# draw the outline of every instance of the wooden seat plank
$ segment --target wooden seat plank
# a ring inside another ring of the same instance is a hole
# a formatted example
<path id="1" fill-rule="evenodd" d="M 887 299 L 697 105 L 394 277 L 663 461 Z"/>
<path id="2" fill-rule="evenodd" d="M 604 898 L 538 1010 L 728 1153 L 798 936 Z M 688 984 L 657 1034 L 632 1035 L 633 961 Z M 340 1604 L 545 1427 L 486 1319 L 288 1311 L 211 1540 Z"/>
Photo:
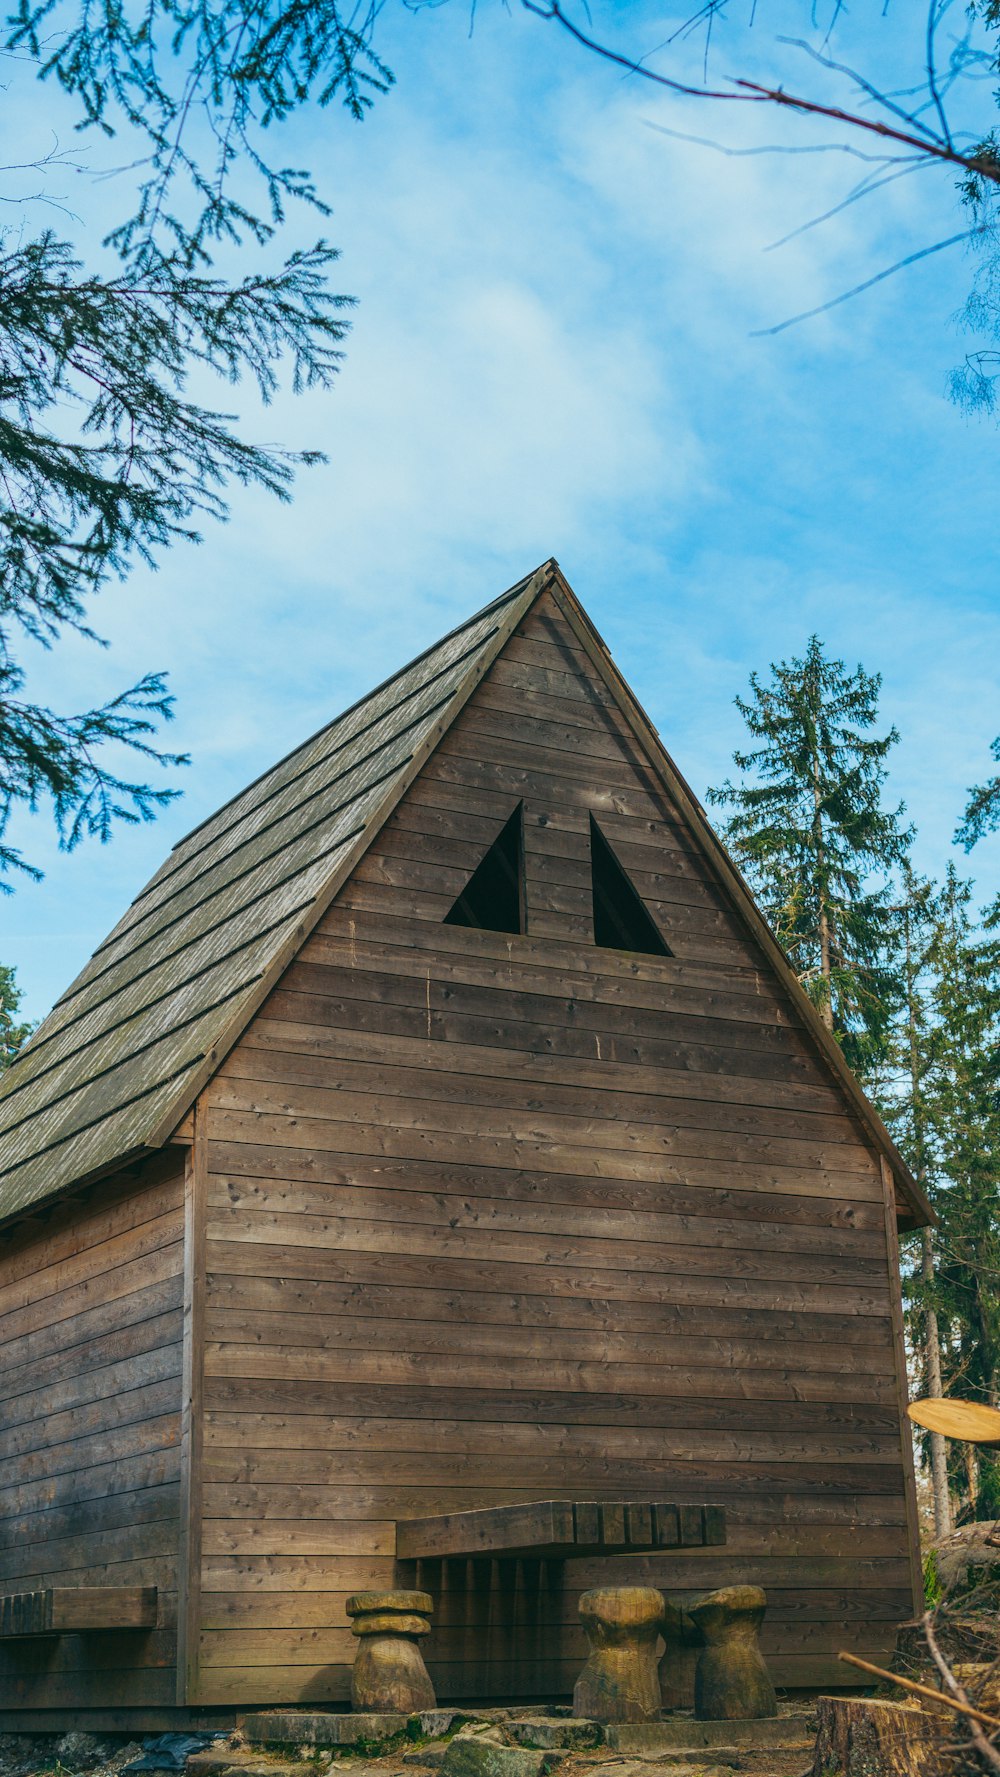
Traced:
<path id="1" fill-rule="evenodd" d="M 156 1627 L 158 1590 L 155 1586 L 89 1587 L 82 1586 L 41 1590 L 0 1595 L 0 1640 L 121 1629 L 146 1629 Z"/>
<path id="2" fill-rule="evenodd" d="M 686 1504 L 682 1506 L 644 1502 L 590 1502 L 538 1501 L 398 1521 L 396 1527 L 396 1554 L 399 1559 L 468 1558 L 476 1556 L 557 1558 L 725 1543 L 725 1509 L 717 1505 Z"/>

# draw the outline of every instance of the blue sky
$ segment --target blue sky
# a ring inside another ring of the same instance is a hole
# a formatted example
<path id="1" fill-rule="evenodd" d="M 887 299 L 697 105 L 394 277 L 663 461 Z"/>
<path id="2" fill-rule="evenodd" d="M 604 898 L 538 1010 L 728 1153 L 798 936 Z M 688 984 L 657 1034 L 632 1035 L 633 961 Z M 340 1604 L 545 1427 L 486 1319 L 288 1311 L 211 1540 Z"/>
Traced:
<path id="1" fill-rule="evenodd" d="M 725 776 L 742 727 L 732 702 L 753 669 L 798 651 L 815 630 L 831 650 L 884 675 L 883 715 L 901 731 L 891 782 L 919 827 L 918 865 L 940 873 L 968 785 L 989 773 L 988 745 L 1000 728 L 1000 624 L 994 509 L 1000 438 L 992 421 L 964 419 L 947 400 L 948 373 L 968 347 L 956 321 L 973 269 L 962 247 L 934 257 L 820 317 L 770 337 L 758 333 L 960 228 L 951 174 L 922 171 L 774 251 L 771 244 L 840 201 L 862 169 L 842 154 L 726 155 L 659 132 L 660 125 L 745 148 L 833 141 L 830 129 L 749 109 L 683 108 L 581 53 L 551 25 L 487 0 L 471 19 L 463 0 L 414 13 L 389 0 L 380 45 L 399 82 L 360 127 L 336 111 L 300 121 L 281 150 L 315 168 L 335 210 L 326 230 L 342 251 L 339 286 L 360 298 L 342 372 L 332 395 L 280 399 L 266 414 L 239 400 L 252 434 L 325 449 L 330 465 L 303 474 L 292 506 L 237 495 L 230 522 L 105 592 L 94 614 L 108 651 L 71 641 L 30 662 L 37 695 L 70 706 L 98 700 L 149 668 L 167 669 L 179 704 L 171 742 L 193 754 L 180 801 L 153 825 L 61 857 L 44 818 L 19 821 L 15 838 L 46 873 L 3 902 L 2 960 L 16 964 L 29 1015 L 42 1016 L 176 839 L 243 784 L 416 651 L 554 553 L 697 792 Z M 764 28 L 716 40 L 714 66 L 772 72 L 833 92 L 828 76 L 774 41 L 776 30 L 801 23 L 809 7 L 775 0 Z M 883 83 L 902 84 L 920 47 L 902 10 L 885 21 L 874 0 L 841 50 Z M 663 42 L 685 9 L 617 5 L 594 10 L 597 34 L 644 52 Z M 8 112 L 20 137 L 65 131 L 68 113 L 19 73 Z M 983 899 L 1000 889 L 1000 836 L 980 844 L 971 861 Z M 93 201 L 79 180 L 71 201 L 94 228 Z"/>

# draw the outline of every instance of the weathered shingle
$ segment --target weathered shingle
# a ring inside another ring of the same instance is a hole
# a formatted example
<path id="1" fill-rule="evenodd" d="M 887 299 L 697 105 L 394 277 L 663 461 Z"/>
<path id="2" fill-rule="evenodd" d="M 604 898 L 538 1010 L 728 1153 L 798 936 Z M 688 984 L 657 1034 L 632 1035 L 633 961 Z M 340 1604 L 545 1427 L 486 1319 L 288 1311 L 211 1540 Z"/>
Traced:
<path id="1" fill-rule="evenodd" d="M 35 1034 L 0 1087 L 0 1219 L 48 1199 L 71 1183 L 161 1141 L 188 1105 L 207 1055 L 250 1014 L 263 987 L 283 964 L 287 946 L 317 919 L 342 873 L 370 840 L 406 785 L 414 758 L 451 722 L 507 634 L 539 593 L 548 563 L 406 667 L 271 769 L 178 844 Z"/>

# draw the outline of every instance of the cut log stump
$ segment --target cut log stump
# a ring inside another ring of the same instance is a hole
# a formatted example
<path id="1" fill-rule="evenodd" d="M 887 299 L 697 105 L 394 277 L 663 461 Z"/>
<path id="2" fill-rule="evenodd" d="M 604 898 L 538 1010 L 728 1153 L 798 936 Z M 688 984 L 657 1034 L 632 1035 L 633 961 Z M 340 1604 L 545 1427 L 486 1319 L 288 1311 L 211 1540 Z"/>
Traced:
<path id="1" fill-rule="evenodd" d="M 818 1731 L 812 1777 L 931 1777 L 936 1765 L 935 1740 L 941 1730 L 941 1719 L 912 1705 L 875 1699 L 822 1697 L 817 1702 Z"/>

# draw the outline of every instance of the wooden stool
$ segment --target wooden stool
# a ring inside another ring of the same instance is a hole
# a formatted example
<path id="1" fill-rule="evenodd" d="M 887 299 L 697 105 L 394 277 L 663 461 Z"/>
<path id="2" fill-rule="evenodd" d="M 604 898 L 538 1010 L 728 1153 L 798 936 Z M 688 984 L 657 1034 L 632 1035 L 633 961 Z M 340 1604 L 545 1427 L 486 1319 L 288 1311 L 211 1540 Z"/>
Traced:
<path id="1" fill-rule="evenodd" d="M 756 1719 L 774 1716 L 778 1712 L 774 1688 L 758 1646 L 758 1633 L 766 1611 L 766 1594 L 759 1587 L 733 1586 L 713 1592 L 689 1607 L 688 1614 L 703 1635 L 705 1644 L 698 1656 L 695 1677 L 695 1716 L 700 1719 Z"/>
<path id="2" fill-rule="evenodd" d="M 436 1708 L 435 1693 L 416 1638 L 429 1633 L 433 1599 L 424 1592 L 391 1591 L 358 1593 L 346 1599 L 346 1613 L 353 1618 L 352 1633 L 360 1638 L 352 1670 L 351 1693 L 352 1709 L 357 1712 L 410 1714 Z"/>
<path id="3" fill-rule="evenodd" d="M 603 1722 L 641 1722 L 659 1719 L 661 1703 L 655 1648 L 664 1609 L 663 1595 L 651 1588 L 612 1588 L 587 1591 L 580 1599 L 579 1611 L 592 1650 L 574 1688 L 573 1715 Z"/>

